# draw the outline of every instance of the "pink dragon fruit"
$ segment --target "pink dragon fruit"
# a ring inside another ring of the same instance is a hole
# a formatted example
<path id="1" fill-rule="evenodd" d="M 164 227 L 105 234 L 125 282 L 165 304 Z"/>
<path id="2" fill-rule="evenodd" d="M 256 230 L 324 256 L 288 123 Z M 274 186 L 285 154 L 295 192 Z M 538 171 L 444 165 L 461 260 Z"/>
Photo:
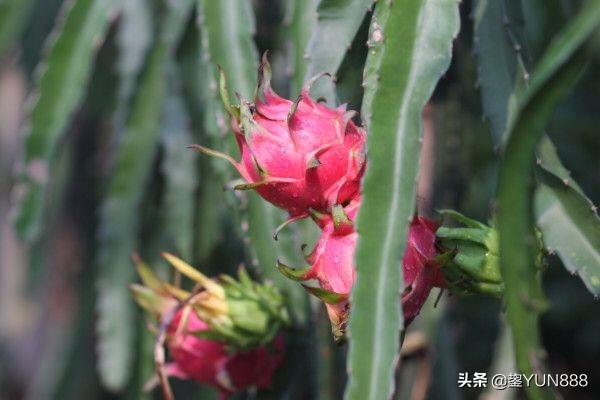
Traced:
<path id="1" fill-rule="evenodd" d="M 405 252 L 402 261 L 405 290 L 402 296 L 402 302 L 405 324 L 409 324 L 419 313 L 433 287 L 446 287 L 445 282 L 437 260 L 439 254 L 435 244 L 436 240 L 435 233 L 439 226 L 436 222 L 420 216 L 415 216 L 410 224 Z"/>
<path id="2" fill-rule="evenodd" d="M 272 375 L 283 359 L 283 341 L 281 334 L 277 336 L 269 348 L 265 344 L 250 350 L 233 352 L 229 349 L 226 343 L 202 338 L 197 335 L 209 331 L 211 327 L 200 319 L 195 312 L 190 312 L 185 319 L 185 324 L 182 324 L 182 319 L 183 310 L 180 310 L 173 319 L 168 329 L 169 338 L 167 342 L 173 361 L 165 366 L 167 375 L 184 379 L 192 379 L 198 382 L 210 385 L 220 390 L 222 398 L 226 399 L 232 394 L 252 387 L 261 388 L 266 388 L 270 386 Z"/>
<path id="3" fill-rule="evenodd" d="M 264 56 L 259 71 L 259 91 L 264 99 L 257 95 L 253 104 L 242 100 L 240 106 L 232 106 L 229 102 L 223 74 L 221 74 L 221 92 L 225 108 L 230 112 L 232 125 L 241 154 L 241 161 L 237 162 L 229 156 L 195 145 L 191 147 L 203 152 L 224 157 L 233 164 L 247 183 L 235 187 L 239 189 L 254 189 L 266 200 L 279 207 L 288 211 L 292 219 L 307 217 L 311 209 L 327 213 L 334 204 L 345 204 L 358 194 L 365 163 L 365 131 L 355 125 L 352 118 L 356 113 L 345 110 L 345 106 L 332 109 L 312 100 L 309 94 L 310 82 L 305 86 L 296 102 L 279 97 L 270 87 L 271 71 L 267 60 Z"/>
<path id="4" fill-rule="evenodd" d="M 136 267 L 143 284 L 132 284 L 131 289 L 136 302 L 155 318 L 160 324 L 159 339 L 166 342 L 172 361 L 157 370 L 165 397 L 171 399 L 168 377 L 178 377 L 182 379 L 190 379 L 219 388 L 222 398 L 228 398 L 231 394 L 250 388 L 265 388 L 269 386 L 273 373 L 283 360 L 284 348 L 281 329 L 289 323 L 289 319 L 282 294 L 270 283 L 259 283 L 252 280 L 242 267 L 238 272 L 238 279 L 223 274 L 217 279 L 210 279 L 184 261 L 168 253 L 163 253 L 164 258 L 182 275 L 194 281 L 194 292 L 188 292 L 161 279 L 140 259 L 136 258 Z M 163 365 L 164 355 L 155 359 Z"/>
<path id="5" fill-rule="evenodd" d="M 311 266 L 303 269 L 293 269 L 281 263 L 277 263 L 281 272 L 292 279 L 304 281 L 311 279 L 317 279 L 320 288 L 305 286 L 308 291 L 325 302 L 332 325 L 333 336 L 337 339 L 343 337 L 349 312 L 349 296 L 355 277 L 354 253 L 359 234 L 353 229 L 353 223 L 360 204 L 360 198 L 356 198 L 346 209 L 335 209 L 331 215 L 318 215 L 315 219 L 322 228 L 322 233 L 313 251 L 306 259 Z M 406 324 L 410 323 L 420 311 L 433 286 L 445 287 L 445 283 L 436 259 L 438 253 L 435 244 L 435 232 L 438 226 L 435 222 L 416 215 L 412 221 L 409 230 L 406 249 L 402 261 L 405 289 L 401 299 Z"/>

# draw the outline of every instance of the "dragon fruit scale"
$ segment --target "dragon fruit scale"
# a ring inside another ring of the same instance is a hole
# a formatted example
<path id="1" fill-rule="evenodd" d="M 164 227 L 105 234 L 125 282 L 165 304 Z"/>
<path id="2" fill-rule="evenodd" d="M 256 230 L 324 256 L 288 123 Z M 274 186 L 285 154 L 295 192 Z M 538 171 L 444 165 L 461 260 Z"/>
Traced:
<path id="1" fill-rule="evenodd" d="M 282 98 L 275 93 L 270 85 L 271 75 L 270 67 L 265 54 L 259 69 L 259 82 L 254 103 L 242 100 L 238 106 L 230 105 L 224 75 L 221 71 L 221 93 L 224 104 L 231 117 L 231 123 L 241 154 L 239 162 L 227 155 L 197 145 L 189 146 L 203 152 L 224 157 L 234 165 L 246 183 L 237 185 L 236 189 L 255 189 L 265 200 L 289 212 L 291 219 L 308 217 L 310 210 L 327 213 L 336 204 L 346 204 L 358 195 L 365 162 L 365 131 L 355 125 L 351 118 L 356 114 L 343 106 L 333 109 L 312 100 L 308 92 L 312 81 L 307 84 L 295 102 Z"/>
<path id="2" fill-rule="evenodd" d="M 303 286 L 311 293 L 325 302 L 332 326 L 333 335 L 336 340 L 343 338 L 350 309 L 349 297 L 356 275 L 354 260 L 354 255 L 359 234 L 354 230 L 353 222 L 360 205 L 360 197 L 343 209 L 336 207 L 331 215 L 316 215 L 316 221 L 323 230 L 314 249 L 306 258 L 310 266 L 305 268 L 295 269 L 278 262 L 278 268 L 286 276 L 299 281 L 316 280 L 320 287 Z M 402 265 L 405 287 L 401 300 L 406 324 L 410 323 L 419 313 L 433 287 L 445 287 L 444 279 L 441 273 L 435 233 L 438 227 L 437 223 L 421 216 L 415 216 L 410 224 L 406 248 L 402 261 Z"/>
<path id="3" fill-rule="evenodd" d="M 173 360 L 166 367 L 166 375 L 183 379 L 189 379 L 218 388 L 222 399 L 226 399 L 235 393 L 254 387 L 261 389 L 269 387 L 274 373 L 283 360 L 284 348 L 283 339 L 280 335 L 276 336 L 270 345 L 261 345 L 252 349 L 241 351 L 232 351 L 226 342 L 218 341 L 202 338 L 202 334 L 210 331 L 210 326 L 206 323 L 193 311 L 184 317 L 184 311 L 180 309 L 169 325 L 167 345 Z"/>
<path id="4" fill-rule="evenodd" d="M 444 288 L 446 285 L 440 263 L 440 254 L 436 245 L 436 232 L 439 227 L 438 223 L 421 216 L 415 216 L 411 222 L 409 229 L 406 248 L 402 260 L 403 276 L 405 289 L 401 297 L 405 322 L 406 326 L 418 315 L 430 292 L 435 287 Z"/>
<path id="5" fill-rule="evenodd" d="M 148 312 L 159 324 L 155 329 L 158 333 L 160 348 L 164 342 L 169 351 L 170 361 L 164 365 L 164 355 L 155 360 L 163 366 L 156 369 L 164 393 L 170 393 L 168 377 L 192 380 L 215 387 L 220 391 L 221 399 L 226 399 L 237 392 L 253 388 L 267 388 L 275 371 L 284 359 L 284 344 L 282 329 L 290 322 L 281 293 L 270 283 L 261 284 L 253 281 L 242 267 L 238 272 L 238 279 L 223 275 L 216 279 L 209 278 L 182 260 L 165 252 L 164 257 L 180 274 L 194 281 L 194 291 L 188 292 L 161 279 L 139 258 L 135 258 L 136 268 L 143 284 L 132 284 L 131 289 L 136 302 Z"/>

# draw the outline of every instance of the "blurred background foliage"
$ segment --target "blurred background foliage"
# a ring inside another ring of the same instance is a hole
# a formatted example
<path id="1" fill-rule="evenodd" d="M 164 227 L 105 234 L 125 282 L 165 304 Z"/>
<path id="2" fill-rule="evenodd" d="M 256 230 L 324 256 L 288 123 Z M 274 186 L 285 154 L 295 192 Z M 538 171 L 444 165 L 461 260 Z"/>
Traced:
<path id="1" fill-rule="evenodd" d="M 295 284 L 280 277 L 273 266 L 277 255 L 295 265 L 301 243 L 313 243 L 315 235 L 310 224 L 298 224 L 283 233 L 276 248 L 270 242 L 270 232 L 284 216 L 270 207 L 257 209 L 254 195 L 239 197 L 221 186 L 235 177 L 224 163 L 195 155 L 184 146 L 196 142 L 226 145 L 227 126 L 215 94 L 215 61 L 236 77 L 230 84 L 243 95 L 251 96 L 258 55 L 269 49 L 276 91 L 290 98 L 297 96 L 305 70 L 304 48 L 328 43 L 308 43 L 314 24 L 315 1 L 256 0 L 251 2 L 128 0 L 123 1 L 1 0 L 0 13 L 0 399 L 55 399 L 151 398 L 141 388 L 152 372 L 152 338 L 129 296 L 127 285 L 135 279 L 130 254 L 135 251 L 160 268 L 159 250 L 177 252 L 208 273 L 231 272 L 244 261 L 256 276 L 272 279 L 288 293 L 297 324 L 288 337 L 289 352 L 272 391 L 245 394 L 238 398 L 341 399 L 345 384 L 345 346 L 333 346 L 323 307 L 310 301 Z M 487 119 L 483 118 L 478 60 L 474 52 L 474 0 L 460 3 L 461 31 L 454 44 L 452 62 L 424 113 L 424 142 L 417 204 L 420 212 L 433 216 L 438 208 L 453 208 L 484 221 L 493 213 L 499 159 Z M 496 392 L 457 388 L 457 372 L 516 371 L 500 301 L 476 297 L 460 298 L 444 295 L 435 307 L 433 298 L 408 332 L 402 352 L 403 367 L 397 375 L 397 398 L 421 399 L 519 398 L 522 394 L 514 391 Z M 551 306 L 541 319 L 541 334 L 552 372 L 588 373 L 590 386 L 561 393 L 568 399 L 600 399 L 600 303 L 562 267 L 558 257 L 550 254 L 543 284 Z M 561 103 L 546 128 L 571 176 L 595 204 L 600 200 L 600 58 L 596 55 L 572 92 Z M 520 28 L 518 43 L 527 65 L 533 66 L 555 35 L 578 10 L 580 1 L 559 0 L 501 1 L 520 6 L 524 14 L 512 23 Z M 362 69 L 367 52 L 367 17 L 346 52 L 339 55 L 336 87 L 317 89 L 359 111 L 362 97 Z M 216 393 L 189 382 L 175 383 L 177 399 L 212 399 Z M 35 189 L 22 193 L 24 162 L 27 166 L 26 184 Z M 35 157 L 26 161 L 20 156 L 26 147 Z M 268 243 L 247 243 L 262 236 Z M 14 226 L 20 229 L 25 240 L 18 239 Z M 35 210 L 23 213 L 18 204 Z M 69 32 L 55 42 L 58 32 Z M 352 22 L 360 26 L 363 16 Z"/>

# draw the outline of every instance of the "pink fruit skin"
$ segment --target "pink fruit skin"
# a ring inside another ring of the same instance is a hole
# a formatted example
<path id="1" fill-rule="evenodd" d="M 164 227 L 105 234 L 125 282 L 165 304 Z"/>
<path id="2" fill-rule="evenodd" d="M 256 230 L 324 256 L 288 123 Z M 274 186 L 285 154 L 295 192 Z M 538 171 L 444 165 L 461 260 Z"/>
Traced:
<path id="1" fill-rule="evenodd" d="M 184 379 L 192 379 L 201 383 L 210 385 L 219 389 L 222 399 L 226 399 L 234 393 L 251 387 L 266 388 L 270 385 L 273 373 L 283 360 L 284 352 L 283 338 L 278 335 L 269 348 L 262 346 L 245 352 L 231 352 L 223 343 L 194 336 L 192 332 L 201 332 L 209 329 L 208 325 L 201 320 L 194 312 L 190 312 L 185 326 L 181 325 L 183 311 L 179 311 L 172 320 L 168 330 L 169 337 L 167 343 L 173 361 L 166 366 L 168 375 Z"/>
<path id="2" fill-rule="evenodd" d="M 439 225 L 436 222 L 420 216 L 415 216 L 409 227 L 406 249 L 402 261 L 403 275 L 406 288 L 401 298 L 405 321 L 407 325 L 418 315 L 431 290 L 434 286 L 445 287 L 443 277 L 435 259 L 438 254 L 435 244 L 435 233 Z M 324 216 L 318 223 L 322 228 L 322 233 L 313 252 L 307 257 L 307 261 L 312 265 L 311 269 L 302 279 L 317 279 L 321 287 L 326 290 L 342 294 L 349 295 L 356 276 L 354 261 L 354 254 L 359 234 L 347 225 L 336 230 L 331 216 Z M 328 305 L 329 315 L 333 313 L 336 321 L 343 319 L 343 315 L 347 314 L 347 304 L 338 305 Z M 345 210 L 347 216 L 353 222 L 360 205 L 360 199 L 356 198 Z"/>
<path id="3" fill-rule="evenodd" d="M 344 105 L 333 110 L 310 99 L 308 86 L 303 89 L 296 109 L 292 112 L 294 103 L 277 95 L 271 88 L 266 78 L 261 84 L 264 101 L 257 98 L 251 113 L 253 122 L 249 121 L 252 128 L 242 129 L 244 122 L 238 125 L 234 119 L 232 124 L 241 153 L 241 161 L 236 166 L 242 177 L 250 183 L 263 183 L 256 187 L 257 192 L 266 200 L 279 207 L 288 211 L 291 217 L 307 216 L 310 209 L 326 213 L 332 205 L 346 203 L 358 194 L 365 163 L 365 132 L 351 121 L 352 113 L 346 112 Z"/>
<path id="4" fill-rule="evenodd" d="M 444 279 L 439 266 L 435 260 L 438 253 L 435 244 L 435 233 L 440 225 L 436 222 L 420 216 L 415 216 L 410 224 L 407 241 L 406 249 L 402 260 L 404 284 L 406 288 L 402 296 L 402 302 L 405 321 L 407 325 L 418 315 L 430 292 L 435 286 L 440 287 L 445 287 Z"/>

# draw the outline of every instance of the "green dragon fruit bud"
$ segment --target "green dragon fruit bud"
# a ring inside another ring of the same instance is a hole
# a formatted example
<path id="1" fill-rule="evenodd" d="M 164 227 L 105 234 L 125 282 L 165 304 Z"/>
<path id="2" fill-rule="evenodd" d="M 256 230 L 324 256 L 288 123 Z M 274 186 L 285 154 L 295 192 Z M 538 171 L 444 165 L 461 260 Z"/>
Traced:
<path id="1" fill-rule="evenodd" d="M 500 273 L 498 251 L 499 247 L 497 230 L 493 227 L 467 217 L 453 210 L 443 210 L 439 212 L 445 217 L 450 217 L 464 225 L 460 227 L 441 227 L 437 230 L 436 235 L 439 246 L 447 250 L 442 269 L 445 280 L 450 291 L 464 295 L 473 294 L 483 294 L 501 298 L 504 292 L 504 284 Z"/>
<path id="2" fill-rule="evenodd" d="M 217 280 L 209 278 L 184 261 L 169 253 L 163 253 L 163 257 L 180 273 L 194 282 L 193 291 L 187 291 L 174 286 L 158 277 L 142 260 L 136 259 L 136 267 L 144 285 L 133 284 L 131 289 L 138 304 L 160 318 L 177 303 L 184 301 L 209 328 L 198 333 L 198 336 L 208 339 L 225 342 L 236 350 L 249 349 L 272 342 L 282 327 L 289 325 L 289 318 L 281 292 L 271 282 L 259 283 L 252 280 L 244 268 L 240 266 L 237 279 L 226 275 L 220 275 Z"/>

